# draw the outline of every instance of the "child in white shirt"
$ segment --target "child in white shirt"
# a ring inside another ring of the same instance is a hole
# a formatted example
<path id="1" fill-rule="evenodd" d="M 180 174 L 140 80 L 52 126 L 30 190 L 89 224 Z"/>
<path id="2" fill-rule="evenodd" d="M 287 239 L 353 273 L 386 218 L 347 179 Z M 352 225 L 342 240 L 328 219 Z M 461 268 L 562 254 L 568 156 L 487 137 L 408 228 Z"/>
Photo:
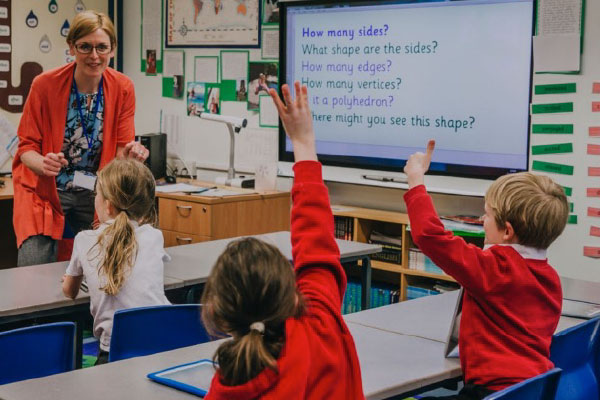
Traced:
<path id="1" fill-rule="evenodd" d="M 95 190 L 95 208 L 100 225 L 97 229 L 79 232 L 74 240 L 73 253 L 63 281 L 63 293 L 70 298 L 75 298 L 85 276 L 90 296 L 90 311 L 94 318 L 94 335 L 100 339 L 100 351 L 96 365 L 107 362 L 114 314 L 117 310 L 137 307 L 170 304 L 164 293 L 163 261 L 168 261 L 169 257 L 164 250 L 164 242 L 162 233 L 151 225 L 156 220 L 155 201 L 155 181 L 149 169 L 141 163 L 133 160 L 119 160 L 115 159 L 98 173 Z"/>

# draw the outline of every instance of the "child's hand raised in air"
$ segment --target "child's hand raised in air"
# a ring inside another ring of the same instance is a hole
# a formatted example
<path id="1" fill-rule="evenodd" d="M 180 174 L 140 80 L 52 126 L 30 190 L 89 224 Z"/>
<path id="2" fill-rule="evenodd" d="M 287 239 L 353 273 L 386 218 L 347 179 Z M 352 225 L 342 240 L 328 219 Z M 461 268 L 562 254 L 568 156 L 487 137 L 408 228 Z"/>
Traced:
<path id="1" fill-rule="evenodd" d="M 296 161 L 307 160 L 317 160 L 315 145 L 315 141 L 314 132 L 312 124 L 312 117 L 308 102 L 307 88 L 296 81 L 294 84 L 296 97 L 294 101 L 291 95 L 289 86 L 286 84 L 282 86 L 282 91 L 285 104 L 281 100 L 278 95 L 276 90 L 270 88 L 269 92 L 275 104 L 286 133 L 292 142 L 295 158 Z"/>
<path id="2" fill-rule="evenodd" d="M 410 156 L 404 168 L 404 171 L 407 176 L 408 180 L 409 189 L 424 183 L 424 174 L 428 171 L 435 145 L 435 140 L 429 140 L 425 154 L 421 152 L 416 152 Z"/>

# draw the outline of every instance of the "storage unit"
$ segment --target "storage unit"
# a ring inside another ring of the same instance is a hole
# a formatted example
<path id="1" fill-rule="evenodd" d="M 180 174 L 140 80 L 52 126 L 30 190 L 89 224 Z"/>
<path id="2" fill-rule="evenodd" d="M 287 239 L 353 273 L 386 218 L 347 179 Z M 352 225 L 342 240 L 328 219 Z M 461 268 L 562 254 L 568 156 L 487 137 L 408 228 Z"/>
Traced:
<path id="1" fill-rule="evenodd" d="M 404 213 L 339 205 L 333 205 L 332 209 L 334 215 L 337 220 L 336 225 L 340 227 L 350 226 L 351 240 L 367 243 L 373 231 L 386 235 L 399 237 L 400 245 L 396 244 L 390 246 L 386 254 L 385 249 L 380 258 L 384 258 L 388 261 L 372 259 L 371 264 L 375 274 L 376 270 L 390 272 L 399 285 L 401 302 L 408 298 L 408 287 L 411 286 L 411 294 L 415 292 L 415 288 L 423 288 L 429 291 L 435 287 L 456 285 L 456 281 L 451 277 L 443 273 L 420 270 L 410 268 L 409 257 L 409 250 L 416 247 L 412 241 L 410 234 L 408 215 Z M 472 233 L 466 240 L 483 246 L 483 233 Z M 398 247 L 401 255 L 399 264 L 397 258 L 393 253 Z M 426 292 L 416 289 L 416 292 L 427 293 Z M 378 280 L 375 275 L 373 281 Z M 342 236 L 345 232 L 339 232 Z M 461 231 L 458 235 L 463 236 Z"/>
<path id="2" fill-rule="evenodd" d="M 290 229 L 290 192 L 272 192 L 261 194 L 256 193 L 251 190 L 238 189 L 239 194 L 221 197 L 211 197 L 199 195 L 189 195 L 177 193 L 157 193 L 158 207 L 158 224 L 163 233 L 166 247 L 246 235 L 251 235 L 279 231 L 285 231 Z"/>

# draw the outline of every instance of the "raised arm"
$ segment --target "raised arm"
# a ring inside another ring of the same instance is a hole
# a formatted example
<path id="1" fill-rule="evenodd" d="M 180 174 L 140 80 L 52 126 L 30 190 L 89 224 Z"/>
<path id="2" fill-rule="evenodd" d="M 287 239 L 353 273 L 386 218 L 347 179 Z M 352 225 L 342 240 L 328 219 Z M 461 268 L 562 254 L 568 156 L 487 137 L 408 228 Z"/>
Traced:
<path id="1" fill-rule="evenodd" d="M 408 179 L 409 191 L 404 195 L 411 228 L 411 234 L 415 243 L 425 255 L 431 258 L 433 262 L 467 289 L 474 293 L 482 293 L 488 291 L 501 281 L 502 272 L 497 264 L 495 257 L 490 252 L 486 252 L 474 245 L 468 244 L 461 238 L 454 235 L 445 229 L 435 210 L 432 200 L 424 185 L 424 175 L 429 168 L 436 141 L 430 140 L 425 153 L 418 152 L 410 156 L 404 169 Z"/>
<path id="2" fill-rule="evenodd" d="M 334 238 L 333 219 L 327 189 L 323 183 L 320 164 L 317 160 L 312 117 L 308 103 L 307 88 L 295 82 L 295 100 L 291 95 L 289 87 L 285 84 L 282 88 L 284 103 L 274 90 L 270 88 L 269 92 L 274 101 L 286 133 L 292 142 L 296 162 L 294 166 L 295 177 L 292 192 L 293 203 L 291 221 L 292 252 L 300 290 L 309 298 L 316 299 L 326 296 L 336 309 L 339 310 L 346 284 L 345 274 L 340 264 L 339 251 Z"/>

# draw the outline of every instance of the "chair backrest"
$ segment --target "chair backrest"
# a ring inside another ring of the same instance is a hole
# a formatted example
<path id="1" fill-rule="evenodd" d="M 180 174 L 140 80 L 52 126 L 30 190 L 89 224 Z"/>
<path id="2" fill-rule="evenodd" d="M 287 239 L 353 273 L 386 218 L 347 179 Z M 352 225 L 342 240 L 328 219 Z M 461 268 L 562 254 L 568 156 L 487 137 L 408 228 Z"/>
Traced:
<path id="1" fill-rule="evenodd" d="M 73 370 L 74 366 L 75 326 L 74 322 L 59 322 L 17 329 L 0 333 L 0 384 L 5 384 L 22 380 L 36 378 Z"/>
<path id="2" fill-rule="evenodd" d="M 200 319 L 201 304 L 186 304 L 184 305 L 166 305 L 136 308 L 116 311 L 114 316 L 109 355 L 109 361 L 114 361 L 161 352 L 206 342 L 210 339 Z"/>
<path id="3" fill-rule="evenodd" d="M 572 400 L 587 399 L 598 399 L 600 394 L 598 385 L 597 370 L 598 346 L 600 346 L 600 340 L 598 331 L 600 326 L 600 318 L 594 318 L 558 333 L 553 336 L 550 352 L 550 358 L 554 363 L 556 367 L 561 368 L 562 372 L 557 391 L 556 399 L 568 399 Z"/>
<path id="4" fill-rule="evenodd" d="M 555 368 L 544 373 L 526 380 L 494 393 L 484 398 L 484 400 L 521 400 L 525 399 L 530 400 L 549 400 L 554 399 L 557 389 L 559 379 L 561 372 L 560 368 Z"/>

